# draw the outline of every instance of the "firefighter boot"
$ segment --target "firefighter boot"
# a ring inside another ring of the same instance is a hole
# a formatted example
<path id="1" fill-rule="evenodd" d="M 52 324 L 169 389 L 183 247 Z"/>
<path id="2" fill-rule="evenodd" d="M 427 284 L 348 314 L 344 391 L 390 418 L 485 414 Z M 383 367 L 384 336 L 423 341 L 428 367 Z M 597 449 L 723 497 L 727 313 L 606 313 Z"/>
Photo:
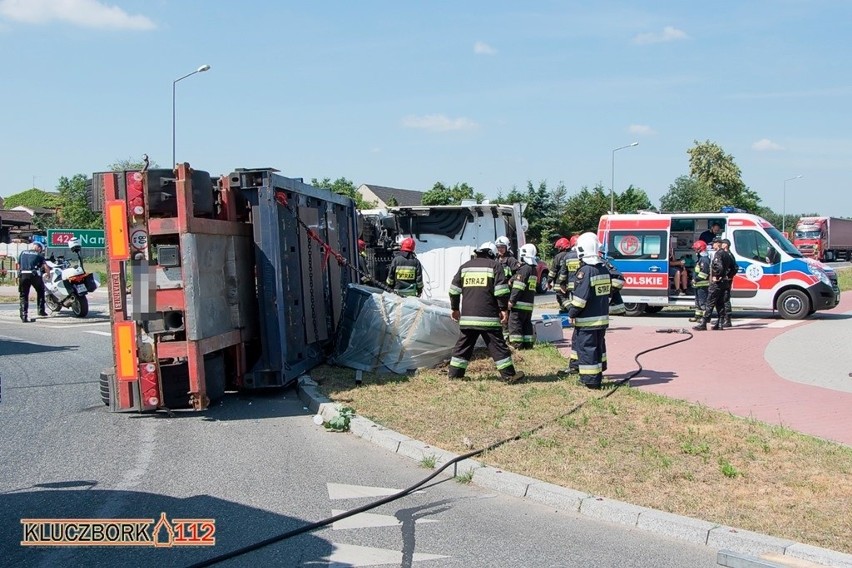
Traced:
<path id="1" fill-rule="evenodd" d="M 714 330 L 723 330 L 723 323 L 724 321 L 722 317 L 720 317 L 713 323 L 712 328 Z"/>
<path id="2" fill-rule="evenodd" d="M 722 327 L 725 328 L 731 328 L 732 324 L 731 319 L 729 315 L 726 315 L 723 321 Z"/>
<path id="3" fill-rule="evenodd" d="M 507 384 L 513 384 L 518 383 L 524 380 L 526 374 L 521 371 L 515 371 L 512 375 L 501 373 L 501 379 Z"/>
<path id="4" fill-rule="evenodd" d="M 707 329 L 707 320 L 703 317 L 698 320 L 698 324 L 691 329 L 701 331 L 706 331 Z"/>

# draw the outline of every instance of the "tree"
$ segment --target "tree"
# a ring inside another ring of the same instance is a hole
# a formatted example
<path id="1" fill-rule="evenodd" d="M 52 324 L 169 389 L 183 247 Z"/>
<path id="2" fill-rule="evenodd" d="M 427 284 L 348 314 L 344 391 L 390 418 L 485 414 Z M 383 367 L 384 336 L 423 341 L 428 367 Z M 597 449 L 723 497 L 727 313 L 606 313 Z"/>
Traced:
<path id="1" fill-rule="evenodd" d="M 115 172 L 141 170 L 144 168 L 144 160 L 133 160 L 132 158 L 128 157 L 129 158 L 117 160 L 108 166 L 110 170 Z M 148 169 L 155 169 L 159 168 L 158 164 L 154 161 L 150 161 L 148 165 Z"/>
<path id="2" fill-rule="evenodd" d="M 464 200 L 473 200 L 480 202 L 484 200 L 484 195 L 481 193 L 475 193 L 474 188 L 470 186 L 465 182 L 457 183 L 451 187 L 446 186 L 441 182 L 436 182 L 431 189 L 424 193 L 422 199 L 422 204 L 426 206 L 449 205 L 458 205 Z"/>
<path id="3" fill-rule="evenodd" d="M 786 219 L 782 213 L 777 213 L 769 207 L 759 207 L 755 214 L 759 215 L 778 229 L 785 227 L 788 233 L 792 233 L 799 219 L 803 217 L 819 217 L 820 213 L 787 213 Z"/>
<path id="4" fill-rule="evenodd" d="M 610 200 L 608 191 L 600 183 L 591 190 L 584 186 L 580 191 L 567 199 L 563 219 L 565 226 L 564 235 L 581 234 L 585 232 L 597 232 L 598 227 L 601 216 L 605 215 L 610 207 Z"/>
<path id="5" fill-rule="evenodd" d="M 656 210 L 653 206 L 650 200 L 644 190 L 635 187 L 631 184 L 623 193 L 615 195 L 615 200 L 616 210 L 620 213 L 635 213 L 641 210 Z"/>
<path id="6" fill-rule="evenodd" d="M 349 197 L 354 201 L 357 209 L 369 209 L 375 207 L 378 203 L 365 200 L 361 194 L 357 190 L 357 188 L 353 182 L 344 177 L 340 177 L 332 182 L 330 178 L 326 177 L 321 180 L 312 177 L 310 184 L 316 187 L 327 189 L 335 193 Z"/>
<path id="7" fill-rule="evenodd" d="M 11 209 L 15 207 L 22 206 L 29 208 L 58 208 L 61 204 L 61 199 L 58 195 L 35 188 L 32 188 L 5 198 L 4 203 L 4 208 Z"/>
<path id="8" fill-rule="evenodd" d="M 668 192 L 660 199 L 661 211 L 668 212 L 717 212 L 724 203 L 724 198 L 715 193 L 706 185 L 697 179 L 687 176 L 679 176 L 669 188 Z"/>
<path id="9" fill-rule="evenodd" d="M 760 199 L 756 192 L 752 191 L 743 183 L 740 169 L 734 161 L 733 156 L 726 154 L 720 146 L 708 140 L 701 144 L 696 139 L 694 147 L 688 150 L 691 176 L 705 185 L 716 195 L 722 198 L 726 205 L 730 205 L 750 211 L 757 211 Z"/>
<path id="10" fill-rule="evenodd" d="M 60 178 L 57 187 L 61 200 L 56 227 L 84 229 L 96 229 L 103 228 L 103 217 L 90 210 L 87 195 L 87 177 L 83 174 L 76 174 L 70 179 L 64 176 Z"/>

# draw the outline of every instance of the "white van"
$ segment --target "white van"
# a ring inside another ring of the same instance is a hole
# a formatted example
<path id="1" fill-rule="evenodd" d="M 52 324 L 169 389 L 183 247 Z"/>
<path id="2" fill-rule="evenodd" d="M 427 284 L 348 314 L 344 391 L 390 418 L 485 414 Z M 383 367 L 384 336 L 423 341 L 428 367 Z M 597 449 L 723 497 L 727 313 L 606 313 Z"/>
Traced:
<path id="1" fill-rule="evenodd" d="M 694 289 L 691 284 L 697 254 L 690 246 L 716 223 L 722 228 L 721 237 L 728 239 L 739 268 L 732 284 L 731 297 L 732 307 L 765 310 L 777 310 L 784 319 L 802 319 L 818 310 L 832 309 L 839 304 L 840 296 L 836 275 L 832 269 L 812 259 L 806 258 L 774 227 L 761 217 L 741 212 L 663 214 L 651 213 L 606 215 L 600 218 L 598 233 L 604 251 L 626 278 L 622 296 L 630 315 L 659 312 L 665 306 L 694 306 Z M 669 275 L 669 257 L 684 261 L 689 274 L 689 286 L 685 294 L 676 293 Z"/>

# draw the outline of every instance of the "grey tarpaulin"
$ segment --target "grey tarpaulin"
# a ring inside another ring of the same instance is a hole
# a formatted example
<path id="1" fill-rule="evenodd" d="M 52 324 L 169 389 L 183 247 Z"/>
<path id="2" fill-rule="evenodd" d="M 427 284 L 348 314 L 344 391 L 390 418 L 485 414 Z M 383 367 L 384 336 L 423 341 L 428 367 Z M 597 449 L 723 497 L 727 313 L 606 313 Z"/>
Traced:
<path id="1" fill-rule="evenodd" d="M 417 298 L 405 298 L 366 286 L 350 284 L 347 289 L 342 320 L 338 329 L 335 349 L 331 363 L 371 372 L 385 370 L 400 374 L 414 369 L 432 367 L 450 358 L 452 349 L 459 335 L 458 323 L 452 320 L 450 306 L 447 302 L 421 300 Z"/>

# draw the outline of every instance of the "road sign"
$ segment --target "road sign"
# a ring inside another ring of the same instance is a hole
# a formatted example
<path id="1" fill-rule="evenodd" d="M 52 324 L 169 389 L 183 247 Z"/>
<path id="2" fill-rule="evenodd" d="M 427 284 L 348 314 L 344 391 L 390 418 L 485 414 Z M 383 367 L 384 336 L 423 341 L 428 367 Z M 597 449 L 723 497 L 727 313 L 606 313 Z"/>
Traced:
<path id="1" fill-rule="evenodd" d="M 85 248 L 105 248 L 105 241 L 104 230 L 90 229 L 47 229 L 47 246 L 52 247 L 65 247 L 71 238 L 75 238 L 79 239 L 81 246 Z"/>

